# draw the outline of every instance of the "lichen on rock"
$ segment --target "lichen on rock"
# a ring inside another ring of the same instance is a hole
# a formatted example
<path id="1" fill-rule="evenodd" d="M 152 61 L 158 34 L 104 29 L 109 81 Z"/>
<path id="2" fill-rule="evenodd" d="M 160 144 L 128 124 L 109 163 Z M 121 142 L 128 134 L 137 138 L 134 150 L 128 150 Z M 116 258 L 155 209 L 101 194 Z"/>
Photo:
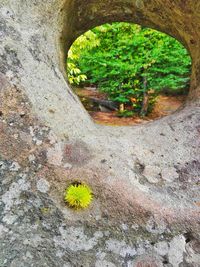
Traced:
<path id="1" fill-rule="evenodd" d="M 23 1 L 1 0 L 0 7 L 0 193 L 0 267 L 16 267 L 39 266 L 57 267 L 142 266 L 149 264 L 156 266 L 198 266 L 200 251 L 199 221 L 200 217 L 199 163 L 200 67 L 199 1 L 169 1 L 159 0 L 143 1 L 117 0 L 96 2 L 92 0 L 84 1 L 53 0 Z M 75 39 L 85 31 L 104 22 L 123 21 L 136 23 L 163 31 L 175 37 L 186 46 L 193 60 L 190 93 L 185 107 L 166 118 L 135 127 L 104 127 L 93 123 L 68 85 L 63 74 L 67 50 Z M 90 208 L 77 213 L 66 206 L 63 200 L 65 188 L 75 178 L 91 185 L 94 195 L 94 200 Z M 164 132 L 164 136 L 157 135 Z"/>

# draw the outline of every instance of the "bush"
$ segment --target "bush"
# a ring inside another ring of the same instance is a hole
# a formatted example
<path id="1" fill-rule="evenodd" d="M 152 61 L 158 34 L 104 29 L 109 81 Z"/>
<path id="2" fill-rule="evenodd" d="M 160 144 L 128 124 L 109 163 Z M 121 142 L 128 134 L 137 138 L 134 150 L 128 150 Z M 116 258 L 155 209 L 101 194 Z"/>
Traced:
<path id="1" fill-rule="evenodd" d="M 124 105 L 132 105 L 133 110 L 139 112 L 143 109 L 144 101 L 145 96 L 153 89 L 155 93 L 151 95 L 148 110 L 150 110 L 154 102 L 153 98 L 159 93 L 166 89 L 174 92 L 181 89 L 189 86 L 189 79 L 191 60 L 185 48 L 175 39 L 163 33 L 147 28 L 142 27 L 138 25 L 127 23 L 112 23 L 97 27 L 85 34 L 90 44 L 79 50 L 78 56 L 75 62 L 76 65 L 87 78 L 87 83 L 94 84 L 102 91 L 106 93 L 109 99 Z M 72 47 L 79 47 L 81 42 L 78 38 Z M 135 104 L 130 100 L 134 98 L 136 99 Z"/>
<path id="2" fill-rule="evenodd" d="M 136 114 L 135 113 L 134 111 L 125 110 L 121 111 L 119 110 L 117 114 L 118 117 L 132 117 Z"/>

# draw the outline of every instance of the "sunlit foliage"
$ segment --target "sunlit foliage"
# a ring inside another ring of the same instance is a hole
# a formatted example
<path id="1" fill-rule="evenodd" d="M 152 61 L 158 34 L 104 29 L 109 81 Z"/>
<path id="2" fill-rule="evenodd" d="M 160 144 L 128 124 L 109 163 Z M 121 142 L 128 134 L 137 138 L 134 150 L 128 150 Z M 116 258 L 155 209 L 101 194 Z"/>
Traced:
<path id="1" fill-rule="evenodd" d="M 143 104 L 145 95 L 149 94 L 149 103 L 148 110 L 150 110 L 155 98 L 156 94 L 166 90 L 176 92 L 183 88 L 188 88 L 190 71 L 191 61 L 186 49 L 175 39 L 163 33 L 137 25 L 128 23 L 112 23 L 99 26 L 79 37 L 72 47 L 69 53 L 68 70 L 69 81 L 73 84 L 79 84 L 81 83 L 97 85 L 98 89 L 108 94 L 108 98 L 121 104 L 125 104 L 132 105 L 133 110 L 140 112 Z"/>

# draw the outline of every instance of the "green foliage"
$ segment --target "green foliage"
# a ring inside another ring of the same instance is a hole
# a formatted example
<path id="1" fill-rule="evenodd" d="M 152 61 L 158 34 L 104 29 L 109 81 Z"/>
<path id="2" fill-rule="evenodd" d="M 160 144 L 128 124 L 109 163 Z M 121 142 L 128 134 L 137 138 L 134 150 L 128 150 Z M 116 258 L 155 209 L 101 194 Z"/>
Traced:
<path id="1" fill-rule="evenodd" d="M 86 79 L 87 81 L 87 76 L 81 73 L 81 70 L 72 62 L 68 62 L 67 66 L 68 68 L 68 79 L 70 83 L 71 84 L 75 85 L 79 85 L 80 83 L 85 81 Z"/>
<path id="2" fill-rule="evenodd" d="M 86 185 L 81 183 L 76 183 L 78 184 L 73 184 L 69 186 L 66 190 L 65 197 L 64 197 L 69 206 L 75 209 L 82 209 L 88 207 L 92 200 L 92 192 L 90 188 Z"/>
<path id="3" fill-rule="evenodd" d="M 119 110 L 117 114 L 118 117 L 131 117 L 135 115 L 135 112 L 134 111 L 126 110 L 121 111 Z"/>
<path id="4" fill-rule="evenodd" d="M 92 48 L 97 46 L 99 43 L 98 39 L 96 39 L 96 35 L 91 31 L 87 31 L 84 35 L 81 35 L 74 43 L 68 53 L 67 67 L 68 79 L 71 85 L 78 85 L 82 82 L 86 81 L 87 80 L 87 76 L 80 70 L 79 65 L 79 59 L 81 55 L 82 51 L 87 51 L 89 52 Z"/>
<path id="5" fill-rule="evenodd" d="M 173 91 L 179 90 L 188 86 L 191 60 L 185 48 L 175 39 L 163 33 L 148 28 L 144 28 L 138 25 L 127 23 L 113 23 L 97 27 L 83 35 L 82 39 L 78 39 L 72 47 L 73 54 L 76 54 L 76 59 L 70 58 L 69 63 L 74 63 L 76 68 L 80 69 L 82 74 L 87 75 L 87 83 L 94 84 L 102 91 L 106 93 L 111 100 L 121 103 L 131 105 L 135 111 L 140 112 L 144 97 L 145 92 L 154 91 L 154 94 L 151 94 L 149 104 L 149 110 L 153 104 L 156 94 L 166 89 Z M 132 97 L 137 100 L 132 102 Z"/>

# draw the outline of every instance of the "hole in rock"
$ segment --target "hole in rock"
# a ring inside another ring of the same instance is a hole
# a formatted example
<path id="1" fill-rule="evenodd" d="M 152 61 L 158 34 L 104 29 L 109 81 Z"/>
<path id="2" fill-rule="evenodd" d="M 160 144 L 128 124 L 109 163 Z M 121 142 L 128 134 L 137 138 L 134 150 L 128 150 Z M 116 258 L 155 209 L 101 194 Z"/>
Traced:
<path id="1" fill-rule="evenodd" d="M 188 243 L 192 240 L 193 240 L 193 237 L 191 233 L 185 233 L 184 236 L 185 238 L 185 242 Z"/>
<path id="2" fill-rule="evenodd" d="M 111 24 L 105 24 L 92 29 L 88 31 L 76 39 L 68 52 L 67 67 L 68 80 L 74 91 L 79 97 L 83 105 L 95 122 L 102 124 L 115 125 L 131 125 L 148 122 L 170 114 L 179 108 L 184 102 L 189 89 L 191 66 L 191 59 L 187 51 L 180 42 L 168 35 L 158 31 L 130 23 L 120 22 L 116 22 Z"/>
<path id="3" fill-rule="evenodd" d="M 163 258 L 163 264 L 169 264 L 169 261 L 167 257 L 165 255 Z"/>

